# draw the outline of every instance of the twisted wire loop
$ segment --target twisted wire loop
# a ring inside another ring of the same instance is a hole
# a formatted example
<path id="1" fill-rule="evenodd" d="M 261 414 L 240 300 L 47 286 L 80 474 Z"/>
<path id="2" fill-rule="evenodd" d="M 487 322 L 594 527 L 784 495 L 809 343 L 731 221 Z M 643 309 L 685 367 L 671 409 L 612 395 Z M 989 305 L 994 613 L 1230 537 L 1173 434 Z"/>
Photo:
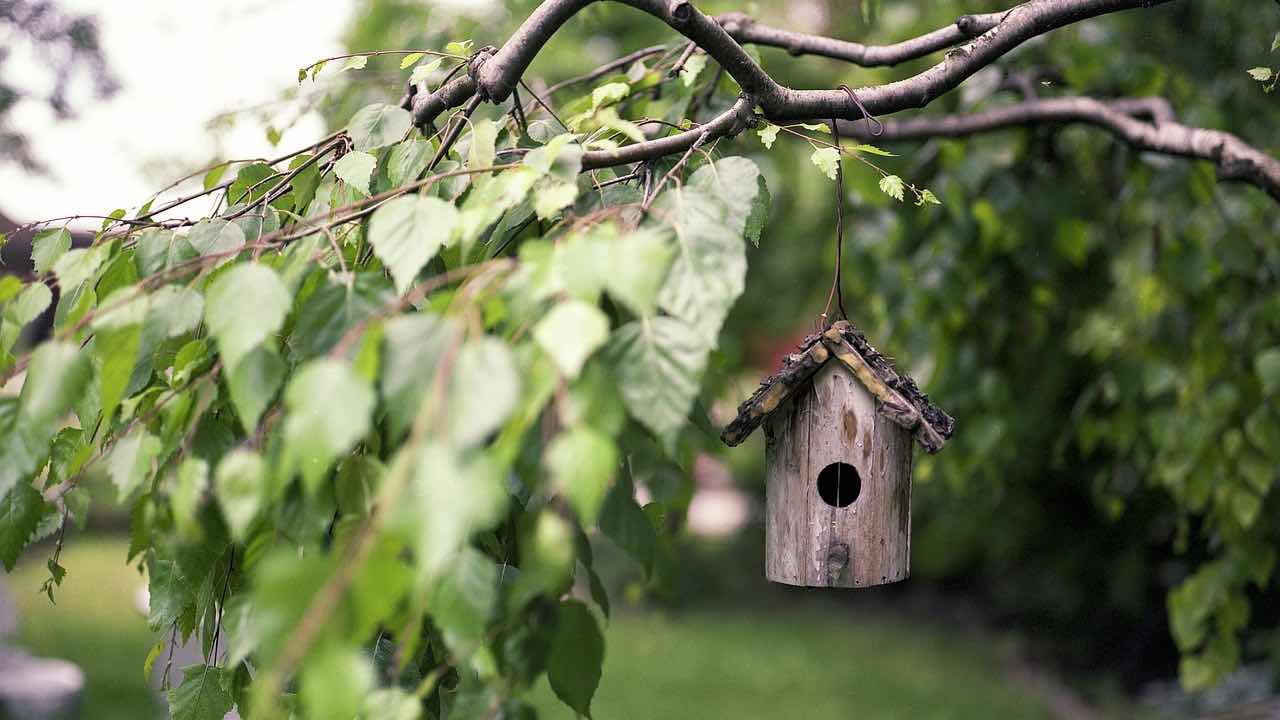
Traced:
<path id="1" fill-rule="evenodd" d="M 884 124 L 880 119 L 869 113 L 865 106 L 854 91 L 846 84 L 841 84 L 838 89 L 843 90 L 858 108 L 862 115 L 862 119 L 866 123 L 867 131 L 873 136 L 881 136 L 884 132 Z"/>

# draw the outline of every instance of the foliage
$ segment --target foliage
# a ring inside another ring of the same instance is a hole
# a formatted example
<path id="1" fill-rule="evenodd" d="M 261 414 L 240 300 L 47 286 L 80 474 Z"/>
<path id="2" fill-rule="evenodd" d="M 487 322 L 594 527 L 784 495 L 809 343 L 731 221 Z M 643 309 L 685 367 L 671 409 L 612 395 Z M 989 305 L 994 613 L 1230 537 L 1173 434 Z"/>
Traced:
<path id="1" fill-rule="evenodd" d="M 147 570 L 151 626 L 175 643 L 198 637 L 206 657 L 168 680 L 173 717 L 213 719 L 234 705 L 257 718 L 300 706 L 311 717 L 379 717 L 390 706 L 407 717 L 527 712 L 520 695 L 545 673 L 566 704 L 588 716 L 605 654 L 599 616 L 608 609 L 584 535 L 597 527 L 651 568 L 663 503 L 638 506 L 631 478 L 688 466 L 696 445 L 685 431 L 726 314 L 745 286 L 747 237 L 757 238 L 769 197 L 754 162 L 737 156 L 695 162 L 686 180 L 669 183 L 644 214 L 636 191 L 578 173 L 583 148 L 604 147 L 621 120 L 583 119 L 581 134 L 526 134 L 512 118 L 475 119 L 433 174 L 427 161 L 440 152 L 441 136 L 420 137 L 401 108 L 371 103 L 354 114 L 344 132 L 295 157 L 232 166 L 215 214 L 188 227 L 146 222 L 150 204 L 134 213 L 138 227 L 106 223 L 91 248 L 69 249 L 63 230 L 44 232 L 33 246 L 38 279 L 6 290 L 7 352 L 17 331 L 51 302 L 47 280 L 60 287 L 53 337 L 21 359 L 6 355 L 4 373 L 27 370 L 20 398 L 3 400 L 3 559 L 10 567 L 22 548 L 86 513 L 84 484 L 108 477 L 133 519 L 129 559 Z M 579 573 L 592 580 L 595 608 L 565 595 Z M 594 110 L 603 104 L 599 91 L 586 95 Z"/>

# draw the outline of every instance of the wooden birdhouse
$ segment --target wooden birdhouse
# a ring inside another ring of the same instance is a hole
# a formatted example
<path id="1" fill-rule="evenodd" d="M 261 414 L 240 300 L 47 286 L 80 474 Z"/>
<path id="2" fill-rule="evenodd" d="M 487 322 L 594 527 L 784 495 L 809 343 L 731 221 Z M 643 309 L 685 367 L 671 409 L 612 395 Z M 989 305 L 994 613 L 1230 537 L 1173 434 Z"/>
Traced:
<path id="1" fill-rule="evenodd" d="M 769 580 L 792 585 L 818 587 L 865 587 L 901 581 L 909 576 L 911 513 L 912 438 L 931 453 L 938 451 L 953 432 L 954 419 L 930 403 L 911 378 L 901 374 L 850 324 L 841 320 L 821 334 L 812 335 L 740 406 L 737 417 L 723 430 L 722 440 L 731 447 L 739 444 L 761 424 L 765 426 L 767 478 L 766 537 L 766 575 Z"/>

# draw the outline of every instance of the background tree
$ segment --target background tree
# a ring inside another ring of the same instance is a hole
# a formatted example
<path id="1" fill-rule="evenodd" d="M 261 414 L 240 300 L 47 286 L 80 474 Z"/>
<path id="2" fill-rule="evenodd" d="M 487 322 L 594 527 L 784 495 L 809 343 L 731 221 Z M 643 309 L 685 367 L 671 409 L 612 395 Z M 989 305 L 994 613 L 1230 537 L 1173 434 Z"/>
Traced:
<path id="1" fill-rule="evenodd" d="M 520 692 L 545 671 L 566 703 L 587 713 L 603 648 L 592 609 L 564 593 L 577 573 L 600 611 L 608 612 L 583 534 L 595 526 L 649 568 L 662 564 L 660 529 L 679 522 L 692 455 L 716 444 L 706 412 L 736 392 L 752 326 L 784 335 L 822 299 L 806 279 L 830 273 L 831 251 L 794 240 L 827 235 L 831 176 L 851 157 L 848 298 L 854 319 L 924 365 L 912 369 L 960 418 L 955 450 L 920 467 L 924 573 L 991 578 L 990 594 L 1066 625 L 1106 598 L 1108 622 L 1119 628 L 1172 585 L 1170 620 L 1188 686 L 1204 686 L 1235 666 L 1246 628 L 1264 628 L 1275 546 L 1275 392 L 1280 385 L 1274 247 L 1243 239 L 1237 228 L 1269 226 L 1279 175 L 1275 161 L 1210 122 L 1263 115 L 1214 110 L 1266 102 L 1240 62 L 1238 92 L 1204 107 L 1203 74 L 1185 30 L 1213 12 L 1197 3 L 1041 0 L 955 20 L 936 7 L 886 25 L 900 43 L 866 46 L 792 33 L 758 16 L 707 16 L 687 2 L 632 1 L 667 43 L 566 86 L 523 84 L 552 33 L 590 2 L 543 2 L 509 41 L 454 30 L 442 56 L 412 50 L 330 59 L 299 78 L 389 63 L 415 76 L 402 107 L 363 105 L 338 133 L 278 162 L 225 165 L 203 178 L 226 206 L 207 221 L 159 220 L 183 199 L 152 202 L 106 226 L 94 247 L 71 251 L 57 232 L 37 244 L 36 268 L 61 286 L 56 337 L 6 372 L 29 369 L 21 399 L 3 404 L 4 560 L 83 513 L 82 477 L 105 471 L 134 510 L 135 556 L 148 567 L 154 625 L 204 640 L 207 657 L 170 694 L 177 714 L 212 717 L 233 703 L 269 716 L 294 678 L 308 714 L 386 716 L 388 707 L 461 717 L 524 713 Z M 4 284 L 6 327 L 17 327 L 50 301 L 44 284 Z M 781 84 L 830 88 L 882 62 L 912 63 L 839 90 L 793 91 Z M 836 58 L 802 83 L 805 60 L 775 57 L 769 47 Z M 885 118 L 882 136 L 871 119 L 938 100 L 924 120 Z M 352 37 L 396 25 L 390 12 L 368 13 Z M 787 236 L 759 234 L 770 196 Z M 1115 142 L 1150 153 L 1200 158 L 1202 166 L 1114 151 Z M 930 143 L 894 157 L 871 145 L 915 139 Z M 589 8 L 587 21 L 605 30 L 622 8 Z M 1205 58 L 1250 29 L 1206 37 Z M 1011 136 L 939 141 L 1031 124 Z M 1123 9 L 1132 11 L 1059 33 L 1059 27 Z M 726 150 L 758 152 L 775 145 L 758 166 Z M 1261 189 L 1214 187 L 1213 174 Z M 642 509 L 632 495 L 638 483 L 656 500 Z M 1157 60 L 1162 41 L 1187 55 Z M 1002 71 L 1008 53 L 1041 36 Z M 822 124 L 840 120 L 841 144 Z M 54 552 L 49 590 L 62 578 Z M 71 408 L 79 426 L 59 428 Z M 1167 88 L 1171 105 L 1148 97 Z"/>

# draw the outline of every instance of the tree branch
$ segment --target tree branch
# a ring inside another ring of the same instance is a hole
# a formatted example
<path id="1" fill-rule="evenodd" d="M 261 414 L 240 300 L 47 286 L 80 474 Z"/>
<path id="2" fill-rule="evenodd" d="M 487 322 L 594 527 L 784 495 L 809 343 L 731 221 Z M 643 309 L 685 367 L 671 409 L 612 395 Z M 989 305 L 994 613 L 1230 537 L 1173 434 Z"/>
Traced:
<path id="1" fill-rule="evenodd" d="M 676 30 L 710 55 L 743 89 L 743 95 L 733 106 L 706 124 L 676 135 L 583 155 L 584 170 L 635 162 L 686 151 L 696 144 L 736 133 L 753 122 L 752 107 L 758 105 L 766 119 L 779 123 L 861 119 L 864 111 L 879 116 L 926 105 L 1029 39 L 1078 21 L 1121 10 L 1153 7 L 1173 0 L 1029 0 L 1004 12 L 964 16 L 951 25 L 896 44 L 871 46 L 771 28 L 737 12 L 713 18 L 698 11 L 688 0 L 615 0 L 652 15 Z M 1104 102 L 1087 98 L 1036 100 L 972 115 L 888 122 L 883 139 L 964 135 L 1034 122 L 1083 122 L 1103 127 L 1137 149 L 1213 161 L 1220 179 L 1255 183 L 1280 201 L 1280 163 L 1227 132 L 1190 127 L 1174 122 L 1167 102 L 1150 98 Z M 411 96 L 415 124 L 428 125 L 441 113 L 474 97 L 502 103 L 511 93 L 530 63 L 559 27 L 585 7 L 601 0 L 544 0 L 500 49 L 480 51 L 470 62 L 467 73 L 444 84 L 437 92 Z M 943 61 L 907 79 L 854 90 L 796 90 L 777 83 L 743 49 L 739 41 L 783 47 L 794 53 L 816 54 L 866 65 L 894 64 L 948 47 L 966 38 L 974 39 L 949 51 Z M 841 131 L 860 138 L 865 130 L 845 122 Z"/>
<path id="2" fill-rule="evenodd" d="M 1000 20 L 971 42 L 948 53 L 944 61 L 911 78 L 855 91 L 870 113 L 886 114 L 913 107 L 922 107 L 1030 38 L 1068 24 L 1114 11 L 1159 5 L 1173 0 L 1030 0 L 999 15 Z M 777 83 L 753 60 L 717 20 L 698 11 L 689 0 L 615 0 L 654 16 L 700 46 L 731 76 L 768 119 L 779 122 L 810 121 L 832 118 L 857 119 L 863 112 L 848 94 L 841 90 L 795 90 Z M 491 102 L 505 101 L 531 62 L 559 27 L 583 8 L 600 0 L 545 0 L 496 53 L 480 52 L 470 65 L 467 76 L 454 79 L 435 92 L 413 98 L 414 120 L 419 125 L 429 124 L 438 114 L 477 93 Z M 940 40 L 953 38 L 948 28 L 942 36 L 934 33 L 916 39 L 916 49 L 937 47 Z"/>
<path id="3" fill-rule="evenodd" d="M 863 67 L 890 66 L 949 48 L 982 34 L 998 24 L 1005 13 L 1001 12 L 962 16 L 950 25 L 911 39 L 888 45 L 875 46 L 776 28 L 759 22 L 745 13 L 733 12 L 719 15 L 715 18 L 738 43 L 770 46 L 784 49 L 793 55 L 816 55 L 846 61 Z"/>
<path id="4" fill-rule="evenodd" d="M 661 138 L 622 146 L 611 150 L 588 151 L 582 155 L 582 167 L 584 171 L 648 160 L 686 151 L 696 144 L 702 144 L 722 137 L 734 135 L 755 122 L 750 99 L 741 96 L 732 106 L 706 123 L 686 131 Z"/>
<path id="5" fill-rule="evenodd" d="M 884 133 L 874 138 L 876 142 L 944 137 L 963 137 L 979 133 L 1043 123 L 1083 123 L 1103 128 L 1135 149 L 1163 154 L 1204 160 L 1214 163 L 1219 180 L 1254 184 L 1280 202 L 1280 162 L 1246 143 L 1237 136 L 1223 131 L 1186 126 L 1175 121 L 1167 102 L 1159 98 L 1133 98 L 1103 101 L 1083 96 L 1028 101 L 975 113 L 884 121 Z M 861 123 L 840 122 L 840 133 L 872 140 Z"/>

